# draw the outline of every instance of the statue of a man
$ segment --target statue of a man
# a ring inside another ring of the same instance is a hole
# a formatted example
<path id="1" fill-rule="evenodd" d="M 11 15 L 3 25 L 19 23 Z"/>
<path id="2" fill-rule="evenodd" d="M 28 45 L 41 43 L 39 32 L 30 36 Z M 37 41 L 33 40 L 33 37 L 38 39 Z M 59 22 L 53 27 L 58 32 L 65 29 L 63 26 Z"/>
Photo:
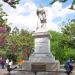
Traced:
<path id="1" fill-rule="evenodd" d="M 41 24 L 40 28 L 41 28 L 45 27 L 46 23 L 46 13 L 43 7 L 37 9 L 37 14 L 38 18 L 40 21 L 40 26 Z M 39 28 L 38 26 L 37 28 Z"/>

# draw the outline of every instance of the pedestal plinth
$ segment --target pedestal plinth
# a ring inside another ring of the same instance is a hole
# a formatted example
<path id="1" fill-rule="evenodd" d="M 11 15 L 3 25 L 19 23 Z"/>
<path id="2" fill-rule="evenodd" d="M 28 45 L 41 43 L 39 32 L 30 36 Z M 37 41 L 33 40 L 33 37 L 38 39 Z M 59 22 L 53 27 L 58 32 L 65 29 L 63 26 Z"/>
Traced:
<path id="1" fill-rule="evenodd" d="M 52 54 L 50 50 L 50 34 L 47 32 L 37 32 L 39 33 L 34 33 L 33 36 L 35 39 L 35 44 L 34 53 L 30 56 L 29 60 L 33 62 L 47 62 L 51 61 L 51 62 L 55 61 L 55 58 Z"/>
<path id="2" fill-rule="evenodd" d="M 24 67 L 28 70 L 30 70 L 35 69 L 33 70 L 37 69 L 36 70 L 40 68 L 40 70 L 44 70 L 48 71 L 55 70 L 55 71 L 59 70 L 60 66 L 60 65 L 59 61 L 55 60 L 55 58 L 52 54 L 50 48 L 50 34 L 47 32 L 36 32 L 38 33 L 34 33 L 33 36 L 35 40 L 35 46 L 33 54 L 29 57 L 29 61 L 24 64 Z M 37 75 L 47 75 L 50 73 L 43 73 L 41 74 L 41 73 Z M 56 75 L 56 73 L 54 74 L 53 72 L 52 75 Z M 36 66 L 34 67 L 31 65 L 36 65 Z M 35 67 L 37 66 L 37 65 L 40 65 L 39 67 Z M 45 66 L 42 66 L 43 65 Z M 41 66 L 41 68 L 40 67 Z"/>

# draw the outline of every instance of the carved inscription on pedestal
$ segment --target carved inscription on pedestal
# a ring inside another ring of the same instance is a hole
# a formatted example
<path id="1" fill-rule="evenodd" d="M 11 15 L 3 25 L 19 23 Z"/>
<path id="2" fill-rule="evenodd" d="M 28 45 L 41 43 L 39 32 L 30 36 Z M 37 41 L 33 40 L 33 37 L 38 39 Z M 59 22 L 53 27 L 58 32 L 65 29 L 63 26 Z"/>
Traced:
<path id="1" fill-rule="evenodd" d="M 34 63 L 31 65 L 31 69 L 33 72 L 37 72 L 46 71 L 46 64 L 38 63 Z"/>

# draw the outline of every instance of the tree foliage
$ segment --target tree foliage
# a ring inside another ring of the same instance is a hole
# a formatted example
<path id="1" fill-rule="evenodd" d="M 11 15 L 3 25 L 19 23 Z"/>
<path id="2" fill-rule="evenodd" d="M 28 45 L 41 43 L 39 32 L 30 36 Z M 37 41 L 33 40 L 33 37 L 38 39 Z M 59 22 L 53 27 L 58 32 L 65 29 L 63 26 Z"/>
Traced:
<path id="1" fill-rule="evenodd" d="M 57 59 L 61 62 L 62 62 L 66 59 L 62 56 L 64 56 L 64 52 L 65 52 L 63 48 L 62 47 L 61 43 L 60 43 L 62 39 L 62 37 L 63 37 L 61 33 L 53 31 L 50 31 L 51 37 L 52 35 L 51 42 L 51 50 L 56 59 Z"/>
<path id="2" fill-rule="evenodd" d="M 73 48 L 73 45 L 69 46 L 68 47 L 68 43 L 65 42 L 70 40 L 66 38 L 68 37 L 66 36 L 65 38 L 63 34 L 64 33 L 60 33 L 55 31 L 50 31 L 51 37 L 52 35 L 51 42 L 51 50 L 56 59 L 57 59 L 62 63 L 67 60 L 67 59 L 72 58 L 75 60 L 75 49 L 74 51 L 75 48 Z M 75 42 L 74 41 L 74 43 L 75 43 Z M 75 45 L 74 45 L 74 46 L 75 46 Z"/>
<path id="3" fill-rule="evenodd" d="M 2 6 L 2 4 L 0 4 L 0 45 L 1 47 L 6 45 L 7 41 L 7 37 L 11 29 L 8 25 L 7 23 L 7 19 L 5 17 L 8 15 L 3 11 Z"/>
<path id="4" fill-rule="evenodd" d="M 3 0 L 3 2 L 8 3 L 11 7 L 16 8 L 16 4 L 20 4 L 19 3 L 20 0 Z"/>
<path id="5" fill-rule="evenodd" d="M 15 29 L 14 27 L 15 31 L 14 29 L 11 34 L 9 36 L 8 43 L 8 47 L 9 51 L 10 51 L 14 54 L 18 56 L 21 56 L 17 58 L 19 59 L 21 57 L 21 59 L 28 59 L 28 58 L 32 52 L 33 51 L 33 47 L 34 41 L 32 35 L 33 34 L 27 31 L 28 30 L 21 29 L 20 33 L 18 30 L 18 28 Z M 14 31 L 14 32 L 13 33 L 13 31 Z"/>
<path id="6" fill-rule="evenodd" d="M 74 20 L 70 20 L 72 21 L 70 22 L 66 25 L 63 27 L 62 28 L 62 32 L 64 37 L 63 42 L 65 46 L 67 43 L 68 47 L 70 47 L 75 48 L 75 38 L 74 40 L 75 34 L 75 19 L 72 19 Z"/>

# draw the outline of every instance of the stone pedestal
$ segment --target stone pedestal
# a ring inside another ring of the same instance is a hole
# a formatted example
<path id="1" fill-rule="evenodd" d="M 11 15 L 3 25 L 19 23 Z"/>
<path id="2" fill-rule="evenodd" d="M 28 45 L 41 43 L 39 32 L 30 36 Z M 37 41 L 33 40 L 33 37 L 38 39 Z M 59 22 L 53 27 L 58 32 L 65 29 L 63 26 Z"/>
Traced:
<path id="1" fill-rule="evenodd" d="M 24 69 L 26 69 L 26 70 L 32 70 L 33 68 L 32 65 L 36 64 L 36 66 L 38 65 L 41 65 L 41 68 L 40 67 L 36 67 L 35 69 L 39 69 L 40 68 L 40 71 L 42 69 L 43 70 L 44 68 L 45 67 L 45 71 L 51 71 L 52 70 L 52 71 L 55 70 L 55 71 L 58 71 L 60 67 L 60 64 L 59 61 L 55 60 L 55 57 L 52 54 L 50 49 L 50 34 L 48 32 L 38 32 L 33 34 L 33 36 L 35 38 L 35 48 L 33 54 L 29 57 L 29 61 L 28 62 L 25 62 L 25 64 L 23 66 Z M 56 73 L 45 73 L 44 71 L 43 73 L 40 73 L 38 75 L 49 75 L 50 74 L 50 75 L 56 75 Z M 45 65 L 45 66 L 42 66 L 42 65 Z M 43 69 L 42 68 L 43 68 Z"/>
<path id="2" fill-rule="evenodd" d="M 29 60 L 33 62 L 51 62 L 49 61 L 54 62 L 55 60 L 55 58 L 52 54 L 50 50 L 50 34 L 47 32 L 37 32 L 39 33 L 34 33 L 33 36 L 35 39 L 35 46 L 34 50 L 35 50 L 33 54 L 30 56 Z"/>

